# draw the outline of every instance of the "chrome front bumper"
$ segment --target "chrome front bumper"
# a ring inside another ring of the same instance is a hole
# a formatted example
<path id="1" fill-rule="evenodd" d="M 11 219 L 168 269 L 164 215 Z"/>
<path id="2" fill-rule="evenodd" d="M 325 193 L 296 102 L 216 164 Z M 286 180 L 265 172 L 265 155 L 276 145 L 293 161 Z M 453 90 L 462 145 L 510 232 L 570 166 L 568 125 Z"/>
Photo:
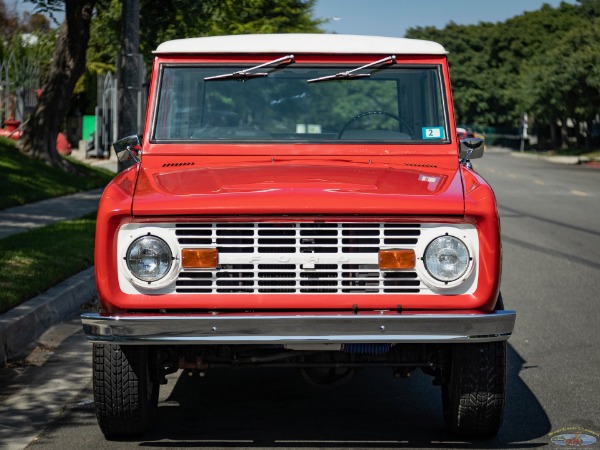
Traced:
<path id="1" fill-rule="evenodd" d="M 234 313 L 225 313 L 177 315 L 140 315 L 132 314 L 116 316 L 88 313 L 81 315 L 84 331 L 89 341 L 135 345 L 199 345 L 322 343 L 446 343 L 502 341 L 508 339 L 512 333 L 516 317 L 516 311 L 495 311 L 487 313 L 476 311 L 417 312 L 363 311 L 356 313 L 348 312 Z"/>

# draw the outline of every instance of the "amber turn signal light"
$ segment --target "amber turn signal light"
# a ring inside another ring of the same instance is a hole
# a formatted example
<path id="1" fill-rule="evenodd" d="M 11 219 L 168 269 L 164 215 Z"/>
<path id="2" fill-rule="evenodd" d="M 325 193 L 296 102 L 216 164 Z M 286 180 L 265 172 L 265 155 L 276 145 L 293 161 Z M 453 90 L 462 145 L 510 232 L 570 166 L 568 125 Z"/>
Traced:
<path id="1" fill-rule="evenodd" d="M 414 250 L 401 249 L 399 250 L 379 250 L 379 266 L 380 270 L 390 270 L 415 269 L 415 254 Z"/>
<path id="2" fill-rule="evenodd" d="M 207 249 L 182 249 L 182 267 L 185 269 L 213 269 L 218 267 L 218 250 L 213 248 Z"/>

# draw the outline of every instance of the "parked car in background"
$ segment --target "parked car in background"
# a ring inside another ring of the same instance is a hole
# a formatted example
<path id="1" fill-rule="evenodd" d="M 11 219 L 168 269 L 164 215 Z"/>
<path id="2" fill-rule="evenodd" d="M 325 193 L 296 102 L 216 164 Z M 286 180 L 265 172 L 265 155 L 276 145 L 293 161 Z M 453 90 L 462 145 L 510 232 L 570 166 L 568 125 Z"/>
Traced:
<path id="1" fill-rule="evenodd" d="M 458 139 L 472 138 L 476 136 L 474 133 L 471 129 L 458 127 L 456 129 Z"/>

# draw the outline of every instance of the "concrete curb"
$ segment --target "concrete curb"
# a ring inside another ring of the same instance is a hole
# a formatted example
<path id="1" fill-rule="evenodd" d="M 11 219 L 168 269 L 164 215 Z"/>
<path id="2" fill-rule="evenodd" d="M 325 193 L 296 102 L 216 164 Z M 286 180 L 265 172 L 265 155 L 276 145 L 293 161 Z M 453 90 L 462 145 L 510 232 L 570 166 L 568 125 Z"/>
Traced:
<path id="1" fill-rule="evenodd" d="M 529 153 L 511 152 L 512 157 L 544 160 L 553 163 L 560 164 L 575 165 L 584 163 L 589 161 L 589 158 L 585 157 L 575 156 L 550 156 L 538 155 Z"/>
<path id="2" fill-rule="evenodd" d="M 600 163 L 592 161 L 588 156 L 567 156 L 555 155 L 549 156 L 542 153 L 524 152 L 503 147 L 490 146 L 485 149 L 484 158 L 486 153 L 509 154 L 513 157 L 527 159 L 532 159 L 543 160 L 554 164 L 573 165 L 583 165 L 594 168 L 600 168 Z"/>
<path id="3" fill-rule="evenodd" d="M 95 300 L 97 294 L 95 281 L 94 268 L 91 267 L 53 287 L 44 293 L 0 315 L 0 366 L 24 353 L 30 345 L 50 327 L 62 322 L 80 310 L 82 305 Z"/>

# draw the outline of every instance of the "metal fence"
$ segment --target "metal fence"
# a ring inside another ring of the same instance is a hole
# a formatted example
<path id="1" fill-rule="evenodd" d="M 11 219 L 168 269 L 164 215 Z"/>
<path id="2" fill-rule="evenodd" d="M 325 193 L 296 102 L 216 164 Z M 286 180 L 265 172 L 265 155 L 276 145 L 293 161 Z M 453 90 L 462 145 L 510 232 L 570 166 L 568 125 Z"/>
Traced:
<path id="1" fill-rule="evenodd" d="M 119 136 L 119 81 L 117 77 L 111 73 L 98 76 L 97 95 L 97 105 L 95 109 L 96 123 L 96 129 L 94 139 L 94 151 L 88 152 L 88 156 L 94 156 L 100 158 L 109 158 L 112 143 L 123 136 Z M 139 80 L 135 80 L 132 86 L 125 87 L 137 91 L 137 110 L 135 113 L 136 133 L 140 135 L 143 133 L 147 95 L 144 83 L 146 76 L 146 72 L 141 55 L 135 55 L 139 57 L 137 73 L 139 74 Z"/>
<path id="2" fill-rule="evenodd" d="M 101 158 L 105 158 L 109 157 L 111 144 L 115 141 L 118 133 L 118 85 L 116 77 L 111 73 L 98 76 L 97 93 L 97 105 L 95 109 L 96 123 L 96 129 L 94 137 L 94 146 L 95 152 L 87 155 Z"/>
<path id="3" fill-rule="evenodd" d="M 0 61 L 0 125 L 6 120 L 15 120 L 21 122 L 32 112 L 37 102 L 37 90 L 40 86 L 40 70 L 39 65 L 27 57 L 17 58 L 13 51 L 4 60 Z"/>

